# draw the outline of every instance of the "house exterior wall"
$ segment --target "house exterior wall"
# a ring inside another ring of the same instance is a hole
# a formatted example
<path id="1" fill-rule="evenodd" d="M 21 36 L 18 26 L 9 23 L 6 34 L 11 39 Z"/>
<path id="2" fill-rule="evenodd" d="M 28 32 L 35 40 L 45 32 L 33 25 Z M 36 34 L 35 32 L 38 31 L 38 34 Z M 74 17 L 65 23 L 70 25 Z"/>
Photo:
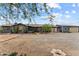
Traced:
<path id="1" fill-rule="evenodd" d="M 62 31 L 61 27 L 57 27 L 57 32 L 62 32 Z"/>
<path id="2" fill-rule="evenodd" d="M 78 27 L 70 27 L 69 32 L 72 32 L 70 33 L 75 32 L 79 32 L 79 31 Z"/>
<path id="3" fill-rule="evenodd" d="M 60 32 L 69 32 L 69 27 L 67 26 L 61 26 L 57 27 L 57 30 L 55 31 Z"/>
<path id="4" fill-rule="evenodd" d="M 17 30 L 17 33 L 24 33 L 28 31 L 28 27 L 23 25 L 14 25 L 16 26 L 12 26 L 13 31 L 14 29 Z"/>
<path id="5" fill-rule="evenodd" d="M 52 32 L 58 32 L 57 29 L 58 28 L 52 28 Z"/>
<path id="6" fill-rule="evenodd" d="M 33 27 L 29 26 L 28 28 L 28 32 L 42 32 L 42 27 Z"/>
<path id="7" fill-rule="evenodd" d="M 12 26 L 11 29 L 12 34 L 13 33 L 18 32 L 18 30 L 17 32 L 18 26 Z"/>
<path id="8" fill-rule="evenodd" d="M 42 32 L 42 27 L 38 27 L 37 30 L 37 32 Z"/>
<path id="9" fill-rule="evenodd" d="M 27 30 L 27 27 L 22 25 L 17 26 L 19 27 L 18 31 L 23 33 L 24 32 L 28 31 Z"/>
<path id="10" fill-rule="evenodd" d="M 4 32 L 3 31 L 3 29 L 1 25 L 0 27 L 0 33 Z"/>
<path id="11" fill-rule="evenodd" d="M 63 25 L 59 26 L 58 27 L 57 31 L 60 32 L 68 32 L 72 33 L 79 32 L 79 26 L 61 26 Z"/>
<path id="12" fill-rule="evenodd" d="M 62 26 L 62 32 L 69 32 L 69 28 L 71 27 L 66 26 Z"/>
<path id="13" fill-rule="evenodd" d="M 17 30 L 16 33 L 20 33 L 31 32 L 42 32 L 42 27 L 37 27 L 31 26 L 27 26 L 23 24 L 15 24 L 17 25 L 7 26 L 0 26 L 0 34 L 1 32 L 4 33 L 11 33 L 13 29 L 14 30 Z M 60 26 L 52 27 L 52 32 L 69 32 L 74 33 L 75 32 L 79 32 L 79 26 L 61 26 L 63 25 Z"/>
<path id="14" fill-rule="evenodd" d="M 2 27 L 3 33 L 11 33 L 11 27 L 7 26 L 6 27 Z"/>

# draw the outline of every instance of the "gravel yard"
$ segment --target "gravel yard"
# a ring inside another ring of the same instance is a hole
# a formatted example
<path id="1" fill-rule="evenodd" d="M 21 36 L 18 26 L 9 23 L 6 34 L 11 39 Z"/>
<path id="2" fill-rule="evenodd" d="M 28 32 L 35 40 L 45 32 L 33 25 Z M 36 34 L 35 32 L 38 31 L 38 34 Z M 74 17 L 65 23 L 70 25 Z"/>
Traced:
<path id="1" fill-rule="evenodd" d="M 59 49 L 63 50 L 66 54 L 72 56 L 72 55 L 77 56 L 78 55 L 79 57 L 79 33 L 50 33 L 46 34 L 0 34 L 0 55 L 4 53 L 18 52 L 18 55 L 24 53 L 28 55 L 28 56 L 32 55 L 30 56 L 50 56 L 51 55 L 50 52 L 52 49 Z"/>

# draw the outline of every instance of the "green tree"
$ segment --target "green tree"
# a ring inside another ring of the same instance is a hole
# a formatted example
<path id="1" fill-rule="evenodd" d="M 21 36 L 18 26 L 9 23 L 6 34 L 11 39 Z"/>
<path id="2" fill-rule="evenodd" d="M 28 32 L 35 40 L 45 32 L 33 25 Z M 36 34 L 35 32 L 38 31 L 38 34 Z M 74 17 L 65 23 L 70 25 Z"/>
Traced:
<path id="1" fill-rule="evenodd" d="M 45 32 L 51 32 L 52 28 L 52 26 L 48 24 L 44 24 L 42 27 L 42 31 Z"/>

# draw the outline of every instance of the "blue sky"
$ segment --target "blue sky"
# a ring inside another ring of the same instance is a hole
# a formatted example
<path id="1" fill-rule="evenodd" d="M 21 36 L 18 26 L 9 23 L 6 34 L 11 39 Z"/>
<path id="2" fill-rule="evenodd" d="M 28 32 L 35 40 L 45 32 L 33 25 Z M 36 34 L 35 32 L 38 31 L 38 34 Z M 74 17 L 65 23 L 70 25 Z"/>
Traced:
<path id="1" fill-rule="evenodd" d="M 57 4 L 56 3 L 54 4 L 53 5 L 52 4 L 49 4 L 49 6 L 53 7 L 52 12 L 51 13 L 53 14 L 56 15 L 56 18 L 54 19 L 54 24 L 59 24 L 62 25 L 63 24 L 63 25 L 79 25 L 79 4 L 76 3 L 59 3 L 59 4 L 57 3 Z M 49 21 L 45 19 L 42 18 L 42 20 L 41 19 L 39 19 L 40 21 L 35 20 L 39 23 L 49 23 Z M 45 22 L 43 20 L 46 20 Z M 52 5 L 52 6 L 51 5 Z M 45 16 L 44 17 L 45 17 Z"/>
<path id="2" fill-rule="evenodd" d="M 53 24 L 57 25 L 55 24 L 66 25 L 79 25 L 79 4 L 77 3 L 49 3 L 51 4 L 47 4 L 50 8 L 54 8 L 51 10 L 51 14 L 55 15 L 56 16 L 54 20 L 54 22 Z M 49 20 L 50 19 L 44 18 L 49 16 L 50 15 L 45 15 L 47 14 L 43 12 L 41 16 L 38 16 L 34 18 L 37 24 L 41 24 L 50 23 Z M 23 21 L 19 21 L 17 22 L 27 23 L 27 21 L 25 20 L 21 20 Z M 6 22 L 2 21 L 0 21 L 0 25 L 2 22 L 2 24 Z M 0 7 L 0 9 L 1 9 L 1 8 Z M 4 10 L 3 11 L 4 13 Z"/>
<path id="3" fill-rule="evenodd" d="M 60 24 L 73 25 L 79 25 L 79 9 L 78 11 L 79 7 L 79 4 L 73 4 L 75 3 L 71 4 L 66 3 L 64 4 L 60 4 L 58 5 L 62 8 L 60 10 L 56 9 L 53 10 L 54 12 L 59 14 L 59 16 L 57 16 L 56 20 L 55 18 L 56 23 Z M 56 10 L 57 10 L 57 11 L 56 12 Z"/>

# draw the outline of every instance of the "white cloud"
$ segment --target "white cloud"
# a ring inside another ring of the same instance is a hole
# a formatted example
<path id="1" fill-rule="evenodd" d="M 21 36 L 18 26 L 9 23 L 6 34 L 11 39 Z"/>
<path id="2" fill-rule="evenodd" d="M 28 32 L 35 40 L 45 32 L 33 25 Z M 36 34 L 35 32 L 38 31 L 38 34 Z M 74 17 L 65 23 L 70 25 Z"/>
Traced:
<path id="1" fill-rule="evenodd" d="M 55 17 L 59 17 L 63 15 L 59 13 L 53 13 L 52 15 L 57 16 Z"/>
<path id="2" fill-rule="evenodd" d="M 72 4 L 72 7 L 76 7 L 76 4 Z"/>
<path id="3" fill-rule="evenodd" d="M 1 19 L 5 19 L 1 16 L 0 17 Z"/>
<path id="4" fill-rule="evenodd" d="M 65 15 L 66 18 L 70 18 L 72 16 L 68 15 Z"/>
<path id="5" fill-rule="evenodd" d="M 55 18 L 63 16 L 62 14 L 58 13 L 54 13 L 51 15 L 57 16 Z M 50 15 L 49 15 L 47 16 L 42 16 L 39 18 L 46 19 L 50 17 Z"/>
<path id="6" fill-rule="evenodd" d="M 79 8 L 79 3 L 77 5 Z"/>
<path id="7" fill-rule="evenodd" d="M 53 13 L 54 16 L 59 16 L 59 13 Z"/>
<path id="8" fill-rule="evenodd" d="M 77 12 L 74 10 L 72 10 L 72 13 L 75 14 Z"/>
<path id="9" fill-rule="evenodd" d="M 51 8 L 56 8 L 61 9 L 61 6 L 57 3 L 48 3 L 47 5 Z"/>
<path id="10" fill-rule="evenodd" d="M 70 13 L 68 12 L 70 11 L 65 11 L 66 14 Z"/>
<path id="11" fill-rule="evenodd" d="M 63 16 L 63 14 L 60 14 L 60 16 Z"/>

